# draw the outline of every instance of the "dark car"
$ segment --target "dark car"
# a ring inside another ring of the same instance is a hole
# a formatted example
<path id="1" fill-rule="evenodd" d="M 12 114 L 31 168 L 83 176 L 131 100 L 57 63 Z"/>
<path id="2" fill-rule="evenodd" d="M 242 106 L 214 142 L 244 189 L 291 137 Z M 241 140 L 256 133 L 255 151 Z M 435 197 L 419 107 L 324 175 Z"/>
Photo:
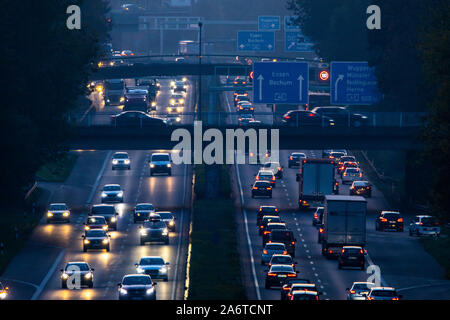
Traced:
<path id="1" fill-rule="evenodd" d="M 283 117 L 282 123 L 287 126 L 294 127 L 303 127 L 307 126 L 322 127 L 327 127 L 334 126 L 334 120 L 329 117 L 320 115 L 310 111 L 298 110 L 291 110 L 286 113 Z"/>
<path id="2" fill-rule="evenodd" d="M 170 176 L 171 176 L 172 164 L 171 158 L 169 153 L 153 153 L 149 162 L 150 172 L 150 176 L 153 176 L 153 174 L 158 173 L 164 173 Z"/>
<path id="3" fill-rule="evenodd" d="M 272 198 L 272 187 L 270 182 L 266 181 L 255 181 L 253 185 L 252 186 L 252 198 L 259 197 L 267 197 Z"/>
<path id="4" fill-rule="evenodd" d="M 150 275 L 151 279 L 162 279 L 167 282 L 168 280 L 168 268 L 169 262 L 165 262 L 163 258 L 159 256 L 147 256 L 140 259 L 139 263 L 135 263 L 137 273 Z"/>
<path id="5" fill-rule="evenodd" d="M 245 79 L 237 78 L 236 78 L 233 83 L 233 85 L 237 87 L 238 86 L 243 86 L 247 84 L 247 81 Z"/>
<path id="6" fill-rule="evenodd" d="M 84 223 L 86 232 L 88 230 L 100 229 L 103 230 L 108 231 L 108 227 L 109 229 L 106 219 L 102 216 L 88 216 L 86 222 Z"/>
<path id="7" fill-rule="evenodd" d="M 254 106 L 249 103 L 241 103 L 237 105 L 237 110 L 238 114 L 253 114 L 254 112 Z"/>
<path id="8" fill-rule="evenodd" d="M 338 258 L 338 268 L 340 269 L 343 267 L 358 267 L 362 269 L 360 270 L 364 270 L 365 266 L 365 254 L 363 248 L 358 246 L 344 246 L 341 251 Z"/>
<path id="9" fill-rule="evenodd" d="M 296 290 L 298 291 L 293 291 L 291 294 L 290 300 L 311 301 L 316 301 L 320 300 L 319 297 L 319 293 L 318 293 L 314 291 Z"/>
<path id="10" fill-rule="evenodd" d="M 357 163 L 352 161 L 345 161 L 340 167 L 339 165 L 337 169 L 338 174 L 342 175 L 345 171 L 345 169 L 350 168 L 359 168 L 359 167 Z"/>
<path id="11" fill-rule="evenodd" d="M 138 111 L 147 112 L 149 111 L 148 102 L 146 95 L 142 94 L 141 95 L 133 94 L 126 94 L 125 96 L 125 100 L 124 104 L 123 111 Z"/>
<path id="12" fill-rule="evenodd" d="M 135 274 L 131 274 L 123 277 L 122 282 L 118 284 L 119 300 L 156 300 L 156 291 L 155 287 L 158 283 L 153 283 L 151 278 L 149 275 Z"/>
<path id="13" fill-rule="evenodd" d="M 291 154 L 288 161 L 288 168 L 296 167 L 300 166 L 300 161 L 307 158 L 305 154 L 304 153 L 294 152 L 295 153 L 291 153 Z"/>
<path id="14" fill-rule="evenodd" d="M 115 115 L 111 116 L 111 124 L 116 127 L 161 127 L 163 128 L 167 126 L 164 120 L 159 118 L 153 117 L 141 111 L 125 111 Z"/>
<path id="15" fill-rule="evenodd" d="M 267 241 L 270 242 L 277 242 L 284 243 L 286 247 L 288 254 L 292 256 L 294 259 L 295 255 L 295 245 L 297 240 L 296 239 L 292 230 L 282 229 L 278 229 L 276 230 L 272 230 L 268 237 Z"/>
<path id="16" fill-rule="evenodd" d="M 367 126 L 369 123 L 369 118 L 366 116 L 348 111 L 345 107 L 331 106 L 323 106 L 312 109 L 312 112 L 325 116 L 332 118 L 335 122 L 335 126 L 347 126 L 356 127 Z"/>
<path id="17" fill-rule="evenodd" d="M 166 223 L 167 227 L 171 232 L 175 232 L 175 221 L 176 219 L 171 212 L 167 211 L 159 211 L 155 213 L 158 214 L 159 214 L 160 217 L 162 221 L 163 221 Z"/>
<path id="18" fill-rule="evenodd" d="M 259 225 L 260 225 L 262 217 L 266 215 L 279 215 L 278 210 L 276 206 L 260 206 L 257 213 L 257 219 L 256 224 Z"/>
<path id="19" fill-rule="evenodd" d="M 404 226 L 403 218 L 399 212 L 395 211 L 382 211 L 375 221 L 375 229 L 378 231 L 383 231 L 388 229 L 403 232 Z"/>
<path id="20" fill-rule="evenodd" d="M 269 243 L 269 238 L 272 231 L 277 230 L 287 230 L 286 224 L 283 222 L 269 222 L 265 228 L 265 229 L 262 235 L 262 243 L 263 247 L 268 241 Z M 271 241 L 274 242 L 279 242 L 277 241 Z"/>
<path id="21" fill-rule="evenodd" d="M 343 157 L 342 155 L 337 163 L 337 167 L 343 166 L 344 162 L 348 161 L 351 162 L 355 162 L 358 166 L 359 164 L 359 163 L 354 156 L 352 156 L 344 155 Z"/>
<path id="22" fill-rule="evenodd" d="M 118 214 L 115 209 L 114 205 L 108 204 L 99 204 L 97 205 L 93 205 L 90 212 L 89 211 L 89 216 L 103 216 L 106 220 L 108 224 L 109 230 L 117 230 L 117 218 Z"/>
<path id="23" fill-rule="evenodd" d="M 139 221 L 143 221 L 148 220 L 150 214 L 155 212 L 155 210 L 154 206 L 150 203 L 138 203 L 140 204 L 136 204 L 134 211 L 133 218 L 135 223 Z"/>
<path id="24" fill-rule="evenodd" d="M 93 230 L 87 230 L 84 235 L 81 236 L 83 240 L 83 250 L 85 253 L 89 249 L 105 249 L 108 253 L 110 250 L 110 235 L 107 234 L 105 230 L 99 229 L 95 229 Z"/>
<path id="25" fill-rule="evenodd" d="M 101 202 L 104 203 L 112 203 L 119 202 L 123 203 L 124 199 L 123 194 L 123 190 L 122 190 L 120 185 L 118 184 L 106 184 L 103 188 L 101 195 Z"/>
<path id="26" fill-rule="evenodd" d="M 295 265 L 297 264 L 290 255 L 286 254 L 273 254 L 269 262 L 269 267 L 273 265 L 289 265 L 293 267 L 295 271 Z"/>
<path id="27" fill-rule="evenodd" d="M 254 121 L 254 117 L 253 114 L 249 113 L 244 113 L 240 115 L 239 114 L 238 120 L 238 124 L 239 126 L 243 126 L 249 124 L 250 121 Z"/>
<path id="28" fill-rule="evenodd" d="M 354 181 L 351 186 L 350 189 L 350 195 L 355 195 L 366 196 L 370 198 L 372 194 L 372 185 L 367 181 Z"/>
<path id="29" fill-rule="evenodd" d="M 291 279 L 289 280 L 282 286 L 281 291 L 281 300 L 287 300 L 287 295 L 294 284 L 299 283 L 297 284 L 311 283 L 310 280 L 306 279 L 302 279 L 296 278 L 295 279 Z"/>
<path id="30" fill-rule="evenodd" d="M 237 95 L 236 95 L 234 99 L 234 103 L 235 107 L 236 107 L 238 103 L 243 101 L 250 102 L 250 97 L 249 99 L 248 95 L 243 94 L 239 94 Z"/>
<path id="31" fill-rule="evenodd" d="M 269 289 L 274 286 L 278 287 L 282 287 L 288 280 L 297 277 L 297 273 L 292 266 L 286 265 L 272 265 L 269 270 L 266 270 L 265 285 L 265 289 Z"/>
<path id="32" fill-rule="evenodd" d="M 84 262 L 68 262 L 65 267 L 65 268 L 60 270 L 62 274 L 61 275 L 61 284 L 63 289 L 67 288 L 68 280 L 74 285 L 86 286 L 92 289 L 94 281 L 94 269 L 90 267 L 88 263 Z"/>
<path id="33" fill-rule="evenodd" d="M 144 222 L 143 226 L 140 226 L 140 244 L 144 246 L 146 242 L 162 242 L 169 245 L 169 231 L 165 222 L 161 220 L 160 216 L 156 214 L 151 214 L 149 220 Z"/>
<path id="34" fill-rule="evenodd" d="M 268 223 L 281 222 L 282 222 L 280 216 L 265 215 L 261 220 L 261 222 L 258 229 L 259 230 L 259 234 L 262 235 L 264 232 L 266 228 Z"/>
<path id="35" fill-rule="evenodd" d="M 314 226 L 316 226 L 322 223 L 324 210 L 324 207 L 317 207 L 317 208 L 313 215 L 312 224 Z"/>

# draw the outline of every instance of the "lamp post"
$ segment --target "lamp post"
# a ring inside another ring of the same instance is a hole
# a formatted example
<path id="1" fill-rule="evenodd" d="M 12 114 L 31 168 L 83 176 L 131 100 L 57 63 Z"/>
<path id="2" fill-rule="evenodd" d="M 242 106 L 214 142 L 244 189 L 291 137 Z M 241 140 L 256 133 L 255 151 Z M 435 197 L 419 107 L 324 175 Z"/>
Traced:
<path id="1" fill-rule="evenodd" d="M 199 95 L 198 104 L 198 120 L 201 120 L 201 115 L 202 107 L 201 109 L 202 97 L 202 28 L 203 24 L 204 23 L 200 22 L 198 23 L 199 29 L 199 59 L 198 64 L 199 62 L 198 79 L 199 87 L 198 91 Z"/>

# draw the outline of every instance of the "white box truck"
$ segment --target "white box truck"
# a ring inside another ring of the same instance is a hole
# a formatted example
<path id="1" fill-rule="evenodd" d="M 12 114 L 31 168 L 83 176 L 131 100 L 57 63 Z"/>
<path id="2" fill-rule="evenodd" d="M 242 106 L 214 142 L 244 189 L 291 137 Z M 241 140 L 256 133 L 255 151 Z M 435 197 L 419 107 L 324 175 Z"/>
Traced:
<path id="1" fill-rule="evenodd" d="M 322 254 L 328 258 L 338 255 L 343 246 L 360 246 L 364 248 L 366 241 L 366 199 L 360 196 L 326 195 L 325 197 L 323 223 Z"/>
<path id="2" fill-rule="evenodd" d="M 298 202 L 300 210 L 314 207 L 322 206 L 322 203 L 326 195 L 337 194 L 339 185 L 335 178 L 335 163 L 333 160 L 323 159 L 305 159 L 300 162 L 299 172 L 297 174 L 297 180 L 299 183 L 299 195 Z"/>

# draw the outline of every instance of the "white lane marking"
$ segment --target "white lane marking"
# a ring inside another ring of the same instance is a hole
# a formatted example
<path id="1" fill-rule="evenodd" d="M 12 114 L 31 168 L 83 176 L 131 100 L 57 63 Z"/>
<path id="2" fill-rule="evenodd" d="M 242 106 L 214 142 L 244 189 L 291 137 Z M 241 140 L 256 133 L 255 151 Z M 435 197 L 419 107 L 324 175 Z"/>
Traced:
<path id="1" fill-rule="evenodd" d="M 175 300 L 176 288 L 177 284 L 178 270 L 178 266 L 180 253 L 181 243 L 181 231 L 179 235 L 177 253 L 175 264 L 175 268 L 174 283 L 172 291 L 171 300 Z M 187 165 L 185 165 L 184 175 L 185 179 L 184 178 L 183 197 L 183 208 L 181 211 L 180 229 L 181 230 L 182 230 L 183 223 L 183 219 L 185 212 L 184 207 L 186 198 L 186 194 L 187 174 Z"/>
<path id="2" fill-rule="evenodd" d="M 54 272 L 58 264 L 64 255 L 66 250 L 64 248 L 59 254 L 53 264 L 44 278 L 35 292 L 31 298 L 31 300 L 35 300 L 37 299 L 47 283 L 51 276 Z"/>
<path id="3" fill-rule="evenodd" d="M 87 204 L 91 204 L 92 203 L 92 199 L 94 195 L 103 174 L 105 170 L 107 164 L 111 156 L 112 151 L 110 150 L 107 154 L 105 158 L 104 162 L 100 171 L 99 172 L 95 182 L 92 188 L 91 192 L 87 201 Z"/>
<path id="4" fill-rule="evenodd" d="M 449 285 L 449 284 L 448 280 L 447 282 L 440 282 L 431 284 L 427 284 L 414 286 L 398 289 L 395 291 L 403 291 L 415 289 L 430 287 L 437 286 L 445 285 Z"/>
<path id="5" fill-rule="evenodd" d="M 35 288 L 36 289 L 40 288 L 36 284 L 24 281 L 14 279 L 2 278 L 0 278 L 4 281 L 9 282 L 14 282 L 22 284 L 31 286 Z"/>
<path id="6" fill-rule="evenodd" d="M 244 199 L 243 192 L 240 175 L 238 168 L 239 167 L 235 164 L 234 166 L 236 171 L 239 188 L 242 208 L 242 212 L 244 217 L 244 223 L 245 227 L 248 246 L 250 255 L 251 265 L 254 283 L 256 291 L 257 299 L 261 301 L 261 296 L 258 282 L 256 274 L 255 265 L 253 257 L 253 253 L 251 240 L 249 235 L 248 224 L 247 215 L 246 211 L 244 207 Z M 234 158 L 236 164 L 236 150 L 234 153 Z"/>

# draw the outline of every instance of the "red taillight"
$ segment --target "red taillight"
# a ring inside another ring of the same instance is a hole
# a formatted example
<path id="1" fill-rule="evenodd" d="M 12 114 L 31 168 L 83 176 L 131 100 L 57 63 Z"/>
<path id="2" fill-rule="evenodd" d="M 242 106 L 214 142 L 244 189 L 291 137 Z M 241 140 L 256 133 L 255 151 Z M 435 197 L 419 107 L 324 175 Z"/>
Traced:
<path id="1" fill-rule="evenodd" d="M 359 173 L 359 177 L 362 177 L 362 173 Z"/>
<path id="2" fill-rule="evenodd" d="M 263 254 L 267 254 L 267 250 L 265 248 L 263 251 Z"/>
<path id="3" fill-rule="evenodd" d="M 313 117 L 316 116 L 312 113 L 308 114 L 309 117 Z"/>
<path id="4" fill-rule="evenodd" d="M 346 174 L 344 171 L 343 176 L 347 176 L 347 172 Z"/>
<path id="5" fill-rule="evenodd" d="M 269 187 L 265 189 L 270 190 L 271 190 L 271 187 Z"/>
<path id="6" fill-rule="evenodd" d="M 257 190 L 258 188 L 257 187 L 253 187 L 253 190 Z"/>
<path id="7" fill-rule="evenodd" d="M 314 217 L 316 219 L 318 219 L 318 216 L 315 212 Z"/>
<path id="8" fill-rule="evenodd" d="M 387 218 L 381 218 L 381 222 L 387 222 Z"/>
<path id="9" fill-rule="evenodd" d="M 350 290 L 351 295 L 352 294 L 355 294 L 357 292 L 354 290 Z"/>
<path id="10" fill-rule="evenodd" d="M 399 300 L 399 298 L 397 297 L 393 297 L 392 300 Z"/>
<path id="11" fill-rule="evenodd" d="M 259 227 L 262 229 L 265 227 L 262 225 Z"/>
<path id="12" fill-rule="evenodd" d="M 400 218 L 396 220 L 399 222 L 403 222 L 403 218 Z"/>
<path id="13" fill-rule="evenodd" d="M 281 254 L 286 255 L 287 253 L 287 251 L 283 251 L 283 253 Z"/>
<path id="14" fill-rule="evenodd" d="M 296 276 L 295 272 L 294 274 L 290 273 L 289 272 L 288 277 L 296 277 Z"/>
<path id="15" fill-rule="evenodd" d="M 284 120 L 285 118 L 286 120 L 292 118 L 289 116 L 284 116 Z"/>
<path id="16" fill-rule="evenodd" d="M 364 254 L 363 250 L 361 248 L 360 253 L 360 254 Z"/>
<path id="17" fill-rule="evenodd" d="M 323 229 L 321 227 L 319 230 L 319 233 L 323 233 Z"/>
<path id="18" fill-rule="evenodd" d="M 277 210 L 279 209 L 275 208 L 275 212 L 279 211 Z"/>
<path id="19" fill-rule="evenodd" d="M 282 290 L 284 291 L 288 291 L 291 289 L 288 287 L 283 287 Z"/>
<path id="20" fill-rule="evenodd" d="M 341 253 L 344 253 L 345 251 L 346 250 L 342 249 Z"/>
<path id="21" fill-rule="evenodd" d="M 371 188 L 368 186 L 365 188 L 368 190 Z"/>
<path id="22" fill-rule="evenodd" d="M 339 169 L 340 171 L 341 169 L 341 171 L 345 169 L 344 165 L 343 167 L 342 165 Z"/>
<path id="23" fill-rule="evenodd" d="M 275 176 L 272 176 L 272 180 L 275 181 Z"/>
<path id="24" fill-rule="evenodd" d="M 293 160 L 293 157 L 291 156 L 290 155 L 289 160 Z"/>
<path id="25" fill-rule="evenodd" d="M 316 300 L 319 301 L 319 296 L 316 296 Z"/>
<path id="26" fill-rule="evenodd" d="M 256 180 L 259 180 L 259 176 L 256 176 Z"/>
<path id="27" fill-rule="evenodd" d="M 269 234 L 271 232 L 269 231 L 264 231 L 264 235 Z"/>
<path id="28" fill-rule="evenodd" d="M 274 273 L 269 273 L 266 275 L 271 276 L 275 276 L 278 274 Z"/>
<path id="29" fill-rule="evenodd" d="M 293 241 L 290 243 L 293 245 L 296 243 Z"/>

